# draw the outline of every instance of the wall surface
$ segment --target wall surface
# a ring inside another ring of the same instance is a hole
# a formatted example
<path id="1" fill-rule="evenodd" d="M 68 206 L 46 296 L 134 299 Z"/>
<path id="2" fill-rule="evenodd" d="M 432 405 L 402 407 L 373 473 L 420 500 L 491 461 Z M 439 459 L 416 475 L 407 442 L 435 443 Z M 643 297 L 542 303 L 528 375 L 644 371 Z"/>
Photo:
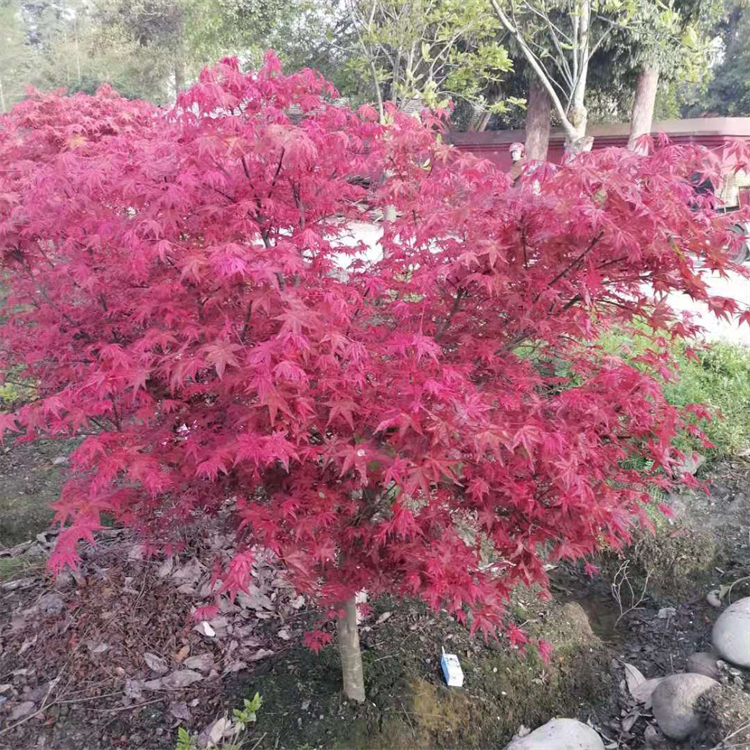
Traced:
<path id="1" fill-rule="evenodd" d="M 728 159 L 727 148 L 737 138 L 750 140 L 750 118 L 703 118 L 701 119 L 671 120 L 653 123 L 652 135 L 656 137 L 664 133 L 673 143 L 698 143 L 720 154 L 724 159 Z M 511 164 L 508 148 L 512 142 L 525 140 L 524 130 L 501 131 L 467 132 L 451 132 L 446 135 L 446 139 L 461 149 L 491 161 L 504 170 L 509 169 Z M 629 124 L 593 125 L 588 130 L 588 134 L 594 137 L 594 149 L 626 146 L 629 134 Z M 548 160 L 554 163 L 560 163 L 564 155 L 564 136 L 561 131 L 552 131 Z"/>

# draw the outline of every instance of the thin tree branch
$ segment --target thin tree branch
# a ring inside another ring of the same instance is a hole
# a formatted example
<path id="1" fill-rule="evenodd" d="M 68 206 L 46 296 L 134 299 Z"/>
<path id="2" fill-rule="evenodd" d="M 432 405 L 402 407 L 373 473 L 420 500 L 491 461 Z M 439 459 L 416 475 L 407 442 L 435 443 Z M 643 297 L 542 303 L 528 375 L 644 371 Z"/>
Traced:
<path id="1" fill-rule="evenodd" d="M 535 55 L 518 29 L 514 25 L 500 6 L 497 0 L 490 0 L 491 5 L 502 24 L 518 43 L 524 55 L 545 89 L 551 101 L 569 139 L 574 139 L 577 134 L 574 127 L 568 118 L 564 107 L 554 88 Z"/>

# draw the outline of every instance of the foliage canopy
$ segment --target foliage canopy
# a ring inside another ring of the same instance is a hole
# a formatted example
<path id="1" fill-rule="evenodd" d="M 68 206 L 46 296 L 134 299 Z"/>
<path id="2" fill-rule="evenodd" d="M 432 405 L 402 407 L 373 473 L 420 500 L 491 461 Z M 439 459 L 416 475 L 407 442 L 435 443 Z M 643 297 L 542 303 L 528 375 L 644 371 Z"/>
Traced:
<path id="1" fill-rule="evenodd" d="M 503 605 L 513 585 L 546 582 L 546 561 L 586 557 L 602 542 L 620 546 L 654 486 L 667 487 L 679 456 L 671 441 L 683 425 L 700 437 L 692 418 L 702 407 L 668 405 L 658 377 L 669 376 L 668 338 L 690 338 L 698 327 L 673 315 L 665 294 L 675 289 L 707 301 L 718 316 L 738 313 L 735 301 L 710 296 L 701 274 L 732 269 L 727 247 L 737 239 L 708 197 L 694 193 L 691 176 L 718 177 L 717 161 L 698 147 L 662 147 L 643 157 L 613 149 L 582 155 L 563 167 L 545 165 L 515 187 L 488 163 L 457 152 L 435 137 L 442 124 L 441 113 L 412 118 L 390 107 L 386 126 L 371 106 L 353 110 L 331 104 L 332 87 L 311 70 L 284 76 L 273 54 L 259 72 L 244 74 L 232 58 L 204 71 L 168 115 L 144 102 L 124 100 L 106 88 L 91 96 L 37 95 L 17 105 L 0 126 L 0 253 L 9 291 L 1 332 L 3 369 L 21 366 L 38 385 L 38 399 L 0 420 L 0 430 L 21 431 L 20 440 L 84 433 L 55 513 L 63 529 L 51 566 L 76 565 L 76 544 L 99 528 L 104 513 L 142 533 L 155 550 L 180 550 L 187 527 L 210 515 L 237 531 L 238 552 L 216 571 L 231 596 L 248 585 L 255 544 L 277 552 L 297 587 L 331 610 L 360 590 L 418 596 L 487 632 L 503 622 Z M 638 318 L 653 330 L 652 345 L 632 365 L 591 345 L 602 330 Z M 379 259 L 349 237 L 350 221 L 394 205 L 398 218 L 385 224 Z M 650 469 L 640 472 L 627 468 L 639 456 Z M 510 626 L 511 641 L 522 645 L 525 636 Z M 739 144 L 736 156 L 744 164 L 750 154 Z M 292 106 L 305 116 L 297 123 L 288 116 Z"/>

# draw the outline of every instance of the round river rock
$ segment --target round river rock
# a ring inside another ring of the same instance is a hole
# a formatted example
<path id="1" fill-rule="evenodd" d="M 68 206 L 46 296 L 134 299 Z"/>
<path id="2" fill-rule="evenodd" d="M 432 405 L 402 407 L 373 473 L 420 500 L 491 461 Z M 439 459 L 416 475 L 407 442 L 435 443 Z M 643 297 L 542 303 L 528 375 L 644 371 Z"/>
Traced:
<path id="1" fill-rule="evenodd" d="M 555 718 L 524 737 L 514 741 L 505 750 L 560 750 L 604 750 L 604 745 L 599 735 L 591 727 L 577 720 L 562 718 Z"/>
<path id="2" fill-rule="evenodd" d="M 717 657 L 713 654 L 706 652 L 698 652 L 691 655 L 687 661 L 687 671 L 691 673 L 701 674 L 709 677 L 718 680 L 721 674 L 717 661 Z"/>
<path id="3" fill-rule="evenodd" d="M 662 680 L 652 694 L 652 708 L 654 717 L 659 727 L 665 735 L 673 739 L 681 740 L 693 733 L 700 727 L 700 715 L 696 710 L 699 698 L 710 689 L 720 684 L 713 679 L 701 674 L 688 673 L 673 675 Z"/>
<path id="4" fill-rule="evenodd" d="M 746 597 L 729 606 L 716 621 L 712 633 L 712 641 L 714 646 L 724 659 L 737 666 L 746 668 L 750 667 L 750 597 Z"/>

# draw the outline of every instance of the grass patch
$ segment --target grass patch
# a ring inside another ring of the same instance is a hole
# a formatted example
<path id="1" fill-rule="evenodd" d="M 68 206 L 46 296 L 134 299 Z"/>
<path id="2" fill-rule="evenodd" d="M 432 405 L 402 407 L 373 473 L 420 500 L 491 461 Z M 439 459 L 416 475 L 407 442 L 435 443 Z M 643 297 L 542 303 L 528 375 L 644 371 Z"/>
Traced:
<path id="1" fill-rule="evenodd" d="M 0 582 L 4 582 L 25 576 L 32 570 L 37 570 L 44 566 L 44 562 L 25 560 L 21 558 L 15 558 L 5 557 L 0 559 Z"/>
<path id="2" fill-rule="evenodd" d="M 693 403 L 705 404 L 715 416 L 711 421 L 702 425 L 707 437 L 715 446 L 710 449 L 704 449 L 695 441 L 686 436 L 679 439 L 678 444 L 680 448 L 698 450 L 709 461 L 735 456 L 750 448 L 750 349 L 741 346 L 716 341 L 697 354 L 697 359 L 687 358 L 684 344 L 673 345 L 671 352 L 678 366 L 677 381 L 664 384 L 664 394 L 670 404 L 680 407 Z M 629 336 L 621 332 L 611 332 L 601 338 L 598 342 L 606 353 L 621 355 L 628 362 L 646 350 L 648 343 L 644 338 Z"/>
<path id="3" fill-rule="evenodd" d="M 30 444 L 7 441 L 4 448 L 0 447 L 0 545 L 9 547 L 33 538 L 39 532 L 49 528 L 53 515 L 50 504 L 57 500 L 64 482 L 66 465 L 60 462 L 77 446 L 77 440 L 41 440 Z"/>
<path id="4" fill-rule="evenodd" d="M 680 372 L 678 382 L 665 386 L 665 394 L 670 403 L 680 407 L 690 403 L 704 403 L 719 415 L 704 428 L 708 437 L 715 446 L 707 451 L 707 458 L 712 459 L 729 457 L 736 455 L 750 447 L 750 350 L 739 346 L 722 343 L 713 343 L 708 350 L 700 353 L 698 361 L 688 361 L 682 352 L 677 352 L 680 359 Z"/>

